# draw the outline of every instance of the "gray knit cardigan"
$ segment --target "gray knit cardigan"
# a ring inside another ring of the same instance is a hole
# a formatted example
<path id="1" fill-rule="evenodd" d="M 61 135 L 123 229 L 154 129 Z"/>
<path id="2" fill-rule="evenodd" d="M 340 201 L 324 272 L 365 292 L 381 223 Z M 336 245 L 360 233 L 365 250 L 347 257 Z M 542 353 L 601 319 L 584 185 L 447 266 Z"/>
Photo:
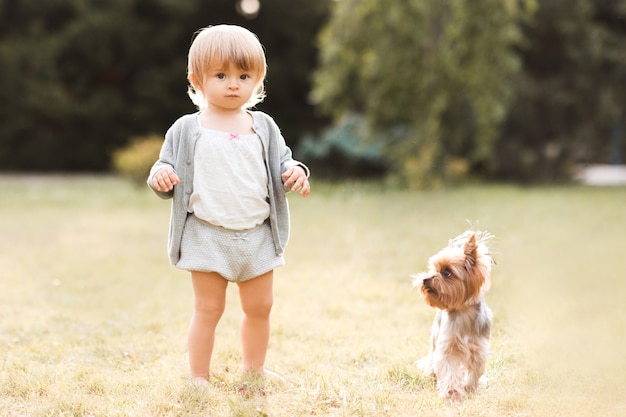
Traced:
<path id="1" fill-rule="evenodd" d="M 171 192 L 160 192 L 152 189 L 160 198 L 166 199 L 173 198 L 171 209 L 168 248 L 169 262 L 175 266 L 180 258 L 180 250 L 183 228 L 188 214 L 189 200 L 193 190 L 194 158 L 195 145 L 201 133 L 197 113 L 182 116 L 168 129 L 158 160 L 152 167 L 147 182 L 151 189 L 152 179 L 157 171 L 165 167 L 171 167 L 177 174 L 181 181 Z M 281 134 L 278 126 L 271 117 L 261 111 L 249 111 L 253 119 L 253 129 L 259 137 L 263 145 L 263 155 L 268 175 L 268 191 L 270 207 L 270 222 L 276 253 L 282 255 L 289 238 L 289 210 L 286 195 L 287 190 L 284 186 L 281 174 L 295 166 L 302 166 L 309 177 L 309 168 L 300 162 L 292 159 L 292 153 Z"/>

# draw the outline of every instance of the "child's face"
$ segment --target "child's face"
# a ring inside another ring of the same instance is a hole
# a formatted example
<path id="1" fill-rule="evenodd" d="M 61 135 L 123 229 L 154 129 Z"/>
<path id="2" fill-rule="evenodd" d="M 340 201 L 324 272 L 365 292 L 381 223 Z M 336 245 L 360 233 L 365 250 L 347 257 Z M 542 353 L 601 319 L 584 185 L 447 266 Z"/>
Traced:
<path id="1" fill-rule="evenodd" d="M 211 69 L 207 77 L 204 81 L 204 87 L 203 92 L 209 108 L 228 110 L 233 110 L 243 107 L 251 97 L 258 85 L 258 75 L 251 72 L 242 70 L 236 66 L 231 64 L 223 68 L 217 68 Z"/>

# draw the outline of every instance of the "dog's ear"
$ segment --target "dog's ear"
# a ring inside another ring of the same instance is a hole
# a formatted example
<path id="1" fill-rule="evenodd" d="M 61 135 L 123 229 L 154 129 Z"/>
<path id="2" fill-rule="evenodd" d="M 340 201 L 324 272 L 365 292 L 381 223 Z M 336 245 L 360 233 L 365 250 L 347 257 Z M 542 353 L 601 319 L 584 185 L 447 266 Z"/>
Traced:
<path id="1" fill-rule="evenodd" d="M 468 276 L 466 282 L 466 296 L 472 299 L 480 294 L 481 289 L 485 282 L 485 277 L 478 263 L 478 244 L 476 241 L 476 234 L 472 234 L 464 245 L 465 267 L 468 273 Z"/>
<path id="2" fill-rule="evenodd" d="M 477 257 L 477 251 L 476 234 L 472 234 L 468 239 L 464 245 L 465 265 L 466 270 L 469 272 L 473 269 L 476 263 Z"/>

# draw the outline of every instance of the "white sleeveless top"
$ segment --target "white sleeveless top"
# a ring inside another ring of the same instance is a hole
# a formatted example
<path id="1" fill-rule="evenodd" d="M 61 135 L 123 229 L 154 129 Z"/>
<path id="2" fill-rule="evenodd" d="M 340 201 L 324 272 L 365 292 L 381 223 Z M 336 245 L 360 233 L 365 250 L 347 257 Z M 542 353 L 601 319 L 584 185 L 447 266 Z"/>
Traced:
<path id="1" fill-rule="evenodd" d="M 211 224 L 234 230 L 247 230 L 261 224 L 268 218 L 270 211 L 268 199 L 268 178 L 263 156 L 263 150 L 260 138 L 255 134 L 235 134 L 212 130 L 201 127 L 201 136 L 197 141 L 194 156 L 193 192 L 190 198 L 189 211 L 199 218 Z"/>

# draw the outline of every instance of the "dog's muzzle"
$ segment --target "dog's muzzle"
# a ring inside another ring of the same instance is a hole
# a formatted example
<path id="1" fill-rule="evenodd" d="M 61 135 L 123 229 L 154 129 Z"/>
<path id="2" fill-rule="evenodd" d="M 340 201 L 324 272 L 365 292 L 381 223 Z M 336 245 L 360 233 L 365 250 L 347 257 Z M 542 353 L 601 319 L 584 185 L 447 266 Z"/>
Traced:
<path id="1" fill-rule="evenodd" d="M 431 283 L 433 278 L 427 278 L 422 281 L 424 289 L 430 294 L 435 295 L 437 294 L 437 291 L 432 287 Z"/>

